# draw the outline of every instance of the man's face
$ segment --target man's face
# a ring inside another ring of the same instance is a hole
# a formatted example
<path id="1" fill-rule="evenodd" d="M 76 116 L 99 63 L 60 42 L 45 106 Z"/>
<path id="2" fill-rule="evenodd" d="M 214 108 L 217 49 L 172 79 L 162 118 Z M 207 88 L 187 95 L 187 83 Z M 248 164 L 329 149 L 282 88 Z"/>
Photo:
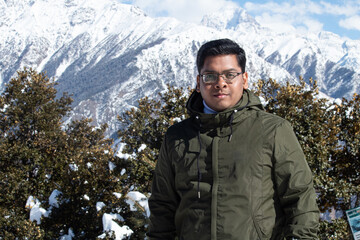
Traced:
<path id="1" fill-rule="evenodd" d="M 224 79 L 224 75 L 219 76 L 217 82 L 210 84 L 205 84 L 199 76 L 197 78 L 197 91 L 200 92 L 202 97 L 207 105 L 212 109 L 218 112 L 220 112 L 232 107 L 238 103 L 241 98 L 243 94 L 243 89 L 248 89 L 248 77 L 247 73 L 243 73 L 234 78 L 231 83 L 227 83 Z M 201 70 L 200 74 L 216 73 L 219 74 L 230 72 L 243 72 L 237 61 L 236 55 L 219 55 L 217 56 L 210 56 L 205 58 L 204 65 Z"/>

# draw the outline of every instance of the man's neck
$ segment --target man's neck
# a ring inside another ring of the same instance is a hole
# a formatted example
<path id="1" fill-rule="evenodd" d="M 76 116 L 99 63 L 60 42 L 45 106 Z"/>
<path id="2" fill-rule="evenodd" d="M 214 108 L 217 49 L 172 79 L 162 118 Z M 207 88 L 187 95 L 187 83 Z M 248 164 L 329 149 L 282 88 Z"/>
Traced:
<path id="1" fill-rule="evenodd" d="M 205 114 L 217 114 L 218 112 L 212 109 L 206 104 L 204 100 L 203 101 L 204 108 L 203 111 Z"/>

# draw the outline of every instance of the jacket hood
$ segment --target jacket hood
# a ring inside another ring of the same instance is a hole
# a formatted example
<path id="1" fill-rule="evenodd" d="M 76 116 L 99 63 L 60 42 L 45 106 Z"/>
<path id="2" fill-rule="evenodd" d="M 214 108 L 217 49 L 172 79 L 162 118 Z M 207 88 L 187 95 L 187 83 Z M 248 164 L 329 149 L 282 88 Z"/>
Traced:
<path id="1" fill-rule="evenodd" d="M 201 128 L 212 128 L 226 124 L 230 122 L 230 124 L 240 121 L 241 117 L 242 113 L 250 109 L 264 110 L 259 98 L 250 91 L 245 88 L 243 95 L 239 102 L 234 106 L 230 108 L 216 114 L 207 114 L 203 113 L 204 106 L 203 103 L 203 99 L 200 93 L 194 91 L 190 96 L 186 106 L 189 114 L 191 117 L 195 117 L 197 119 L 201 122 Z"/>

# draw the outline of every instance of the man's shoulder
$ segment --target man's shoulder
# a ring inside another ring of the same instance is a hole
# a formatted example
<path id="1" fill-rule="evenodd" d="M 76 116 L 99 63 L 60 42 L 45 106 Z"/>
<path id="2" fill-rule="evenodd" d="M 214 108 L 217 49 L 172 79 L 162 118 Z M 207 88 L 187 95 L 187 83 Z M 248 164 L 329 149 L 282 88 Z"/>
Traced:
<path id="1" fill-rule="evenodd" d="M 261 118 L 263 120 L 261 121 L 267 122 L 271 124 L 281 124 L 287 121 L 287 120 L 280 116 L 273 113 L 271 113 L 264 111 L 257 111 L 257 117 Z"/>
<path id="2" fill-rule="evenodd" d="M 190 129 L 191 128 L 192 128 L 193 123 L 190 117 L 186 119 L 181 121 L 174 124 L 169 127 L 167 131 L 167 135 L 172 134 L 179 134 L 177 133 L 182 132 Z"/>
<path id="3" fill-rule="evenodd" d="M 256 117 L 262 122 L 262 124 L 265 129 L 276 129 L 279 127 L 293 128 L 290 122 L 284 118 L 278 115 L 264 111 L 257 111 Z"/>
<path id="4" fill-rule="evenodd" d="M 197 136 L 197 129 L 193 123 L 191 119 L 186 119 L 184 120 L 174 124 L 168 128 L 166 134 L 165 133 L 165 138 L 168 143 L 173 143 L 179 141 L 184 141 L 184 140 L 193 138 Z"/>

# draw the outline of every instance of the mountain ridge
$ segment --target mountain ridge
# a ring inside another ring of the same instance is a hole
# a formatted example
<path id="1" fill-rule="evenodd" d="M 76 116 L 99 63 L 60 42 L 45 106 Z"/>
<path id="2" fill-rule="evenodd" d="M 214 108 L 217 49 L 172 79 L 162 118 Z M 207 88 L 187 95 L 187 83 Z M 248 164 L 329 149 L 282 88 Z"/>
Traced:
<path id="1" fill-rule="evenodd" d="M 312 77 L 318 80 L 320 90 L 332 97 L 349 97 L 360 90 L 360 41 L 343 39 L 335 34 L 327 32 L 306 35 L 277 33 L 263 27 L 242 8 L 225 8 L 216 13 L 205 15 L 199 24 L 184 23 L 172 18 L 151 18 L 135 6 L 119 3 L 115 0 L 98 1 L 68 0 L 54 2 L 47 0 L 0 0 L 0 58 L 0 91 L 4 89 L 4 84 L 14 77 L 17 71 L 25 66 L 41 71 L 45 71 L 58 82 L 57 88 L 60 94 L 64 92 L 72 93 L 74 99 L 73 110 L 68 120 L 83 117 L 91 117 L 96 125 L 108 123 L 110 136 L 118 129 L 116 117 L 127 109 L 137 105 L 137 99 L 144 96 L 156 97 L 156 92 L 163 91 L 167 84 L 178 86 L 194 86 L 197 73 L 195 62 L 197 49 L 206 41 L 221 38 L 230 38 L 238 42 L 246 51 L 248 60 L 247 69 L 252 84 L 258 79 L 276 78 L 281 84 L 286 82 L 297 83 L 300 75 L 307 79 Z"/>

